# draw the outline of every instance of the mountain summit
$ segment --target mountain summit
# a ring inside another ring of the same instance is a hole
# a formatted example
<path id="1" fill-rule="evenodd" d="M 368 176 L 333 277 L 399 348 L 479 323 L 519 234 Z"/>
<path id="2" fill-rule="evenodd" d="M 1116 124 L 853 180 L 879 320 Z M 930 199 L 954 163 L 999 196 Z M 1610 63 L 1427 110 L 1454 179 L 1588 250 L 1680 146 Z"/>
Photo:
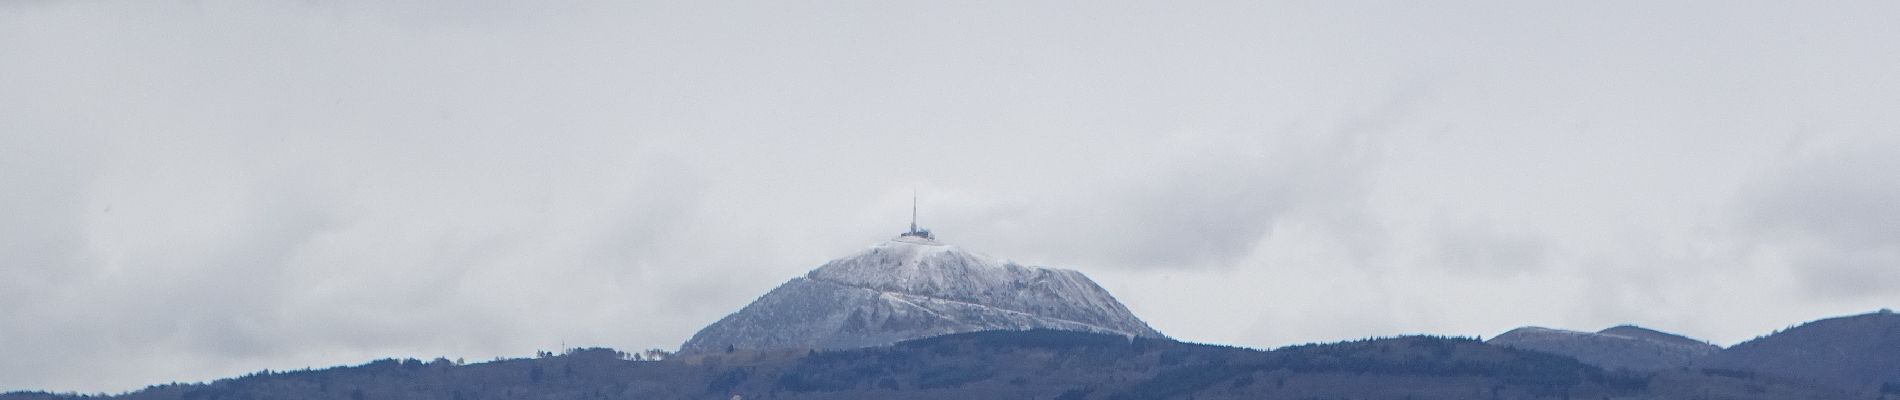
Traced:
<path id="1" fill-rule="evenodd" d="M 1522 327 L 1501 334 L 1489 340 L 1488 344 L 1571 356 L 1585 363 L 1608 369 L 1625 369 L 1635 371 L 1658 371 L 1687 367 L 1699 359 L 1722 350 L 1718 346 L 1679 335 L 1631 325 L 1621 325 L 1593 333 L 1537 327 Z"/>
<path id="2" fill-rule="evenodd" d="M 728 349 L 836 349 L 879 346 L 906 340 L 956 333 L 991 330 L 1052 329 L 1157 338 L 1165 337 L 1132 314 L 1125 306 L 1079 271 L 1023 265 L 982 255 L 936 241 L 932 236 L 913 227 L 911 232 L 827 263 L 772 290 L 744 308 L 702 329 L 680 347 L 681 354 L 721 351 Z"/>

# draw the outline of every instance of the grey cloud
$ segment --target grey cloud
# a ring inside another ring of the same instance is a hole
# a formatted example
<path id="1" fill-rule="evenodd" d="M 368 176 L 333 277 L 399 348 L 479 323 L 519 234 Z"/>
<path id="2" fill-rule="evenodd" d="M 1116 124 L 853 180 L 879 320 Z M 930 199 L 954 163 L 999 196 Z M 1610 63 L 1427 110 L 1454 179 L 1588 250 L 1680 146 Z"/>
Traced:
<path id="1" fill-rule="evenodd" d="M 1363 202 L 1366 174 L 1376 161 L 1378 150 L 1351 133 L 1331 130 L 1270 135 L 1225 135 L 1157 145 L 1154 151 L 1159 157 L 1129 163 L 1103 175 L 1074 177 L 1095 191 L 993 195 L 1017 200 L 942 211 L 949 225 L 965 229 L 945 234 L 966 235 L 981 248 L 1007 256 L 1092 267 L 1171 270 L 1230 269 L 1274 231 L 1292 226 L 1326 230 L 1344 245 L 1358 247 L 1377 245 L 1375 240 L 1349 236 L 1364 233 L 1365 216 L 1354 206 Z"/>
<path id="2" fill-rule="evenodd" d="M 31 247 L 8 248 L 0 277 L 11 294 L 0 306 L 8 312 L 4 356 L 16 360 L 62 360 L 49 363 L 6 363 L 0 374 L 43 388 L 82 388 L 107 379 L 120 389 L 165 381 L 207 379 L 256 369 L 335 364 L 395 355 L 488 357 L 554 347 L 564 338 L 623 347 L 670 345 L 671 339 L 612 341 L 613 328 L 653 317 L 651 324 L 689 329 L 693 321 L 664 312 L 701 304 L 691 292 L 650 295 L 650 303 L 627 311 L 624 298 L 602 301 L 592 297 L 672 287 L 637 283 L 715 272 L 678 270 L 713 251 L 680 242 L 700 212 L 696 202 L 705 185 L 688 162 L 660 153 L 607 149 L 561 151 L 565 156 L 587 158 L 604 151 L 611 162 L 535 161 L 538 170 L 519 171 L 511 166 L 410 158 L 406 152 L 356 154 L 343 161 L 314 160 L 246 138 L 201 139 L 188 144 L 69 149 L 20 160 L 52 166 L 92 165 L 76 175 L 48 174 L 45 168 L 8 168 L 29 174 L 6 177 L 8 187 L 32 188 L 33 197 L 15 197 L 3 217 L 24 223 L 0 231 Z M 584 186 L 545 180 L 545 176 L 585 176 L 596 168 L 624 168 Z M 441 181 L 438 171 L 458 169 L 473 176 L 467 185 Z M 79 163 L 56 158 L 82 156 L 89 151 L 110 162 Z M 584 326 L 537 330 L 537 319 Z M 102 368 L 82 360 L 109 360 L 137 367 Z"/>
<path id="3" fill-rule="evenodd" d="M 1900 143 L 1888 138 L 1860 138 L 1829 145 L 1799 156 L 1751 184 L 1743 199 L 1743 225 L 1756 244 L 1782 256 L 1813 295 L 1847 298 L 1886 293 L 1886 282 L 1900 281 L 1900 208 L 1900 185 L 1895 184 L 1891 171 L 1900 171 Z"/>
<path id="4" fill-rule="evenodd" d="M 1493 276 L 1508 276 L 1537 273 L 1549 268 L 1551 245 L 1542 235 L 1521 227 L 1505 227 L 1481 217 L 1452 217 L 1440 215 L 1431 225 L 1437 230 L 1429 234 L 1434 243 L 1425 262 L 1456 272 Z"/>

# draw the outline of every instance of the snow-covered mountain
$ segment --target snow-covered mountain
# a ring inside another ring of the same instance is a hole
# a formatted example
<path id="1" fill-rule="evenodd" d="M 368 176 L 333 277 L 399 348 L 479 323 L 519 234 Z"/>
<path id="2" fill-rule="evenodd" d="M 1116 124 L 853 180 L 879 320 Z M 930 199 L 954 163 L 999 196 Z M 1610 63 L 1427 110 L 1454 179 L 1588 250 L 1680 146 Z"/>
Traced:
<path id="1" fill-rule="evenodd" d="M 1608 369 L 1626 369 L 1634 371 L 1654 371 L 1686 367 L 1701 358 L 1722 350 L 1718 346 L 1679 335 L 1628 325 L 1621 325 L 1594 333 L 1537 327 L 1524 327 L 1511 330 L 1488 340 L 1489 344 L 1571 356 L 1585 363 Z"/>
<path id="2" fill-rule="evenodd" d="M 1075 270 L 1027 266 L 978 254 L 922 236 L 907 234 L 823 265 L 772 290 L 744 308 L 702 329 L 680 347 L 683 354 L 741 349 L 835 349 L 877 346 L 905 340 L 955 333 L 988 330 L 1056 329 L 1159 338 L 1164 336 L 1147 325 L 1093 281 Z"/>

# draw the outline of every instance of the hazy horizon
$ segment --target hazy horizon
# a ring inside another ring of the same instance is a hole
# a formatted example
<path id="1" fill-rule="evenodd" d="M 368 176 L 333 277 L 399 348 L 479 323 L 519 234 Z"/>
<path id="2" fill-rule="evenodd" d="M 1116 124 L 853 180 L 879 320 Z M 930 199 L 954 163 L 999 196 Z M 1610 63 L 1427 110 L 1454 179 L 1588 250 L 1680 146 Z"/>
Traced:
<path id="1" fill-rule="evenodd" d="M 0 294 L 0 390 L 119 392 L 154 384 L 405 357 L 483 360 L 567 347 L 676 348 L 696 331 L 798 274 L 904 231 L 917 192 L 921 219 L 942 241 L 1001 258 L 1083 271 L 1160 332 L 1181 340 L 1263 348 L 1416 332 L 1487 337 L 1524 325 L 1591 331 L 1628 323 L 1728 345 L 1809 320 L 1900 305 L 1900 146 L 1900 2 L 1825 3 L 1212 2 L 474 2 L 348 0 L 323 2 L 0 1 Z"/>

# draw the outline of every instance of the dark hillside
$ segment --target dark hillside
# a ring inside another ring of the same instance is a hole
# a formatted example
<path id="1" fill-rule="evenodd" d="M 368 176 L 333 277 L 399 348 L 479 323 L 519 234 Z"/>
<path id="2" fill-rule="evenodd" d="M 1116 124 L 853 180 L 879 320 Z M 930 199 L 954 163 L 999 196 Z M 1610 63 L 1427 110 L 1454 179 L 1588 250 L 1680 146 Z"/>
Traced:
<path id="1" fill-rule="evenodd" d="M 1817 320 L 1783 331 L 1742 343 L 1707 358 L 1698 366 L 1709 369 L 1752 372 L 1800 379 L 1845 388 L 1863 390 L 1878 390 L 1885 386 L 1886 391 L 1900 394 L 1900 316 L 1886 310 L 1874 313 Z"/>
<path id="2" fill-rule="evenodd" d="M 266 372 L 204 384 L 165 385 L 111 398 L 167 400 L 331 399 L 340 400 L 424 399 L 435 400 L 522 399 L 729 399 L 736 395 L 749 399 L 968 399 L 972 398 L 1099 399 L 1612 399 L 1698 398 L 1759 399 L 1838 399 L 1862 397 L 1741 376 L 1683 372 L 1649 375 L 1605 371 L 1563 356 L 1491 346 L 1471 339 L 1415 336 L 1293 346 L 1270 351 L 1063 331 L 993 331 L 943 336 L 899 343 L 893 346 L 839 351 L 723 352 L 659 361 L 634 361 L 617 352 L 603 349 L 577 350 L 564 355 L 464 365 L 443 361 L 383 360 L 360 366 L 308 371 Z M 72 399 L 81 397 L 18 393 L 0 396 L 0 400 Z"/>

